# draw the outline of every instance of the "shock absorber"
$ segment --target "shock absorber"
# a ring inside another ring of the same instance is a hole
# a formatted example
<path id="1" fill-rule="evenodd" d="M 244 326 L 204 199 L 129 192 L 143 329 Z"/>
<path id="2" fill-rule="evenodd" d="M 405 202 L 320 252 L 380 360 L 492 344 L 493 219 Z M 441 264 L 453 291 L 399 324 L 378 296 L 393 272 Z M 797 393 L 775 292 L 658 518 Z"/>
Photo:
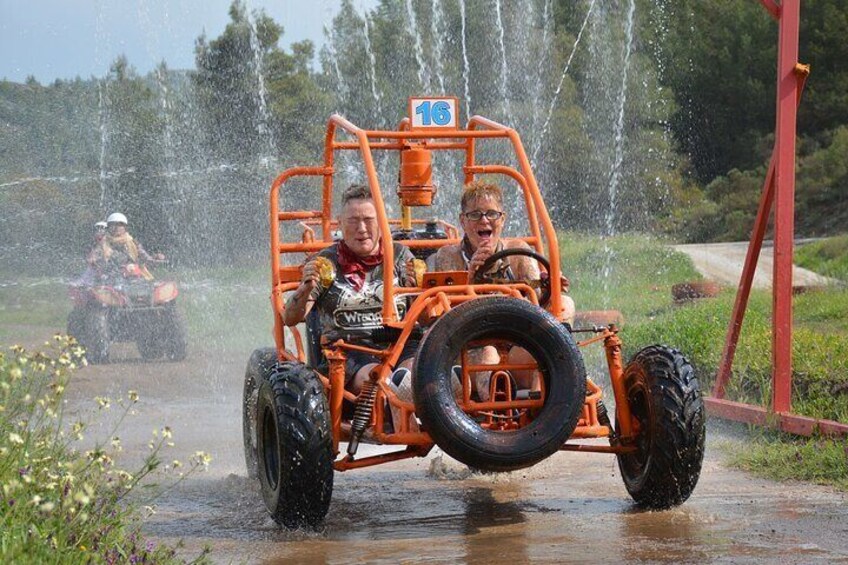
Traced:
<path id="1" fill-rule="evenodd" d="M 362 388 L 358 397 L 351 425 L 351 436 L 347 451 L 349 456 L 353 457 L 356 453 L 362 435 L 370 422 L 377 390 L 377 383 L 373 380 L 369 379 L 363 383 Z"/>

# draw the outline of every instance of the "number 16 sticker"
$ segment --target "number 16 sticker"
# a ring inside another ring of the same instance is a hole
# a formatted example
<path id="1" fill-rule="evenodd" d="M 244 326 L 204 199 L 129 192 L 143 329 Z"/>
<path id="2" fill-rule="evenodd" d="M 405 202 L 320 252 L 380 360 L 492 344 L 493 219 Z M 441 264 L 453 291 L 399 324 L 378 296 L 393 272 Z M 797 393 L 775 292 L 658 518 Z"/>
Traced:
<path id="1" fill-rule="evenodd" d="M 412 129 L 458 129 L 458 99 L 454 97 L 410 97 L 409 102 L 411 125 Z"/>

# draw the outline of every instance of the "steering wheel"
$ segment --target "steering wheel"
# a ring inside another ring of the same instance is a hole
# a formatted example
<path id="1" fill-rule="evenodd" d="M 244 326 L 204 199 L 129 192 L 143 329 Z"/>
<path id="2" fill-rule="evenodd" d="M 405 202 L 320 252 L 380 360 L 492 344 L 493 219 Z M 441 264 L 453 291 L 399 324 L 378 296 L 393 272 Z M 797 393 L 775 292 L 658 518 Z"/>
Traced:
<path id="1" fill-rule="evenodd" d="M 476 271 L 472 280 L 472 284 L 482 284 L 487 283 L 504 284 L 515 281 L 493 277 L 487 275 L 488 271 L 500 260 L 512 256 L 525 256 L 536 260 L 545 270 L 547 275 L 550 271 L 550 266 L 548 260 L 543 256 L 529 249 L 521 248 L 513 248 L 509 249 L 503 249 L 494 253 L 485 260 Z M 551 297 L 551 293 L 550 276 L 542 277 L 537 281 L 522 281 L 528 284 L 532 288 L 538 288 L 542 290 L 539 299 L 539 305 L 543 307 L 547 306 Z"/>

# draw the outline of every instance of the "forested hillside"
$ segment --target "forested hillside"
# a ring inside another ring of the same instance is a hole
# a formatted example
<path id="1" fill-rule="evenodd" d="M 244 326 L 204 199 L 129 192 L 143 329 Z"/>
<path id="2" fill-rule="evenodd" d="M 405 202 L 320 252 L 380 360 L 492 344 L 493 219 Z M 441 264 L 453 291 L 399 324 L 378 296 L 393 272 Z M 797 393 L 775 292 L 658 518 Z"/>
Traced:
<path id="1" fill-rule="evenodd" d="M 604 235 L 632 231 L 664 233 L 682 241 L 748 238 L 773 141 L 777 25 L 756 0 L 705 2 L 701 0 L 382 0 L 373 11 L 363 12 L 355 2 L 345 0 L 326 29 L 327 41 L 319 53 L 309 41 L 282 48 L 285 31 L 279 23 L 237 1 L 230 8 L 230 23 L 219 37 L 197 37 L 195 68 L 174 70 L 165 61 L 152 73 L 141 77 L 123 56 L 116 56 L 108 75 L 47 84 L 0 82 L 0 260 L 4 266 L 44 271 L 81 254 L 89 244 L 91 224 L 117 209 L 131 217 L 132 230 L 148 246 L 184 263 L 240 262 L 267 254 L 267 187 L 278 172 L 292 164 L 314 164 L 319 157 L 325 118 L 334 110 L 367 127 L 393 127 L 405 113 L 407 96 L 424 93 L 457 95 L 464 113 L 482 114 L 516 127 L 523 138 L 557 225 Z M 808 0 L 802 4 L 801 61 L 813 66 L 799 114 L 797 234 L 805 236 L 839 233 L 848 222 L 848 74 L 848 0 Z M 448 201 L 458 189 L 457 160 L 436 162 L 437 176 Z M 352 160 L 341 159 L 341 182 L 362 179 Z M 382 181 L 390 188 L 394 164 L 378 160 Z"/>

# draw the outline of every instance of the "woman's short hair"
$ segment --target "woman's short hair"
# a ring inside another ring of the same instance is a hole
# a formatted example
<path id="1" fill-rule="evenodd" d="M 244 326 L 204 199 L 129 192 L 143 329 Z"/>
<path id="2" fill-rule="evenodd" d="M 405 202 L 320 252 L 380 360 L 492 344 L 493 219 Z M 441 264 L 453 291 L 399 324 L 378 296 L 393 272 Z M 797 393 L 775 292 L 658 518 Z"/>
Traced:
<path id="1" fill-rule="evenodd" d="M 354 200 L 367 200 L 372 201 L 373 199 L 370 189 L 364 185 L 358 184 L 353 184 L 344 190 L 341 197 L 341 204 L 343 208 L 348 202 Z"/>
<path id="2" fill-rule="evenodd" d="M 461 211 L 465 212 L 468 204 L 473 200 L 485 198 L 490 198 L 496 201 L 499 207 L 503 208 L 503 192 L 500 186 L 494 183 L 476 180 L 465 185 L 461 198 Z"/>

